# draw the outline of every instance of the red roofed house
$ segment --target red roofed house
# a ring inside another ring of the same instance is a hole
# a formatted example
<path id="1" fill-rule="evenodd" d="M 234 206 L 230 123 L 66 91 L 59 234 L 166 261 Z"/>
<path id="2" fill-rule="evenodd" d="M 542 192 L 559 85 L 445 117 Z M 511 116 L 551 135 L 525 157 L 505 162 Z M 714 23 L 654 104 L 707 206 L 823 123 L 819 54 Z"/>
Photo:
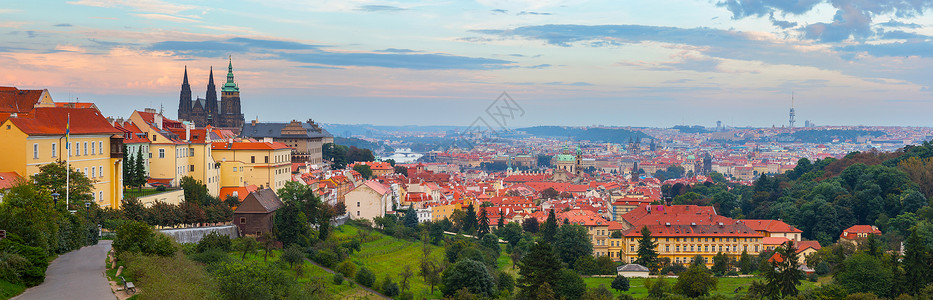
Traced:
<path id="1" fill-rule="evenodd" d="M 355 162 L 347 167 L 351 169 L 357 165 L 364 165 L 369 166 L 372 171 L 372 176 L 377 177 L 394 173 L 394 168 L 387 162 Z"/>
<path id="2" fill-rule="evenodd" d="M 0 202 L 2 202 L 2 197 L 6 190 L 16 185 L 18 181 L 23 179 L 19 175 L 14 172 L 0 172 Z"/>
<path id="3" fill-rule="evenodd" d="M 821 246 L 818 241 L 801 241 L 796 244 L 799 263 L 802 265 L 806 265 L 805 261 L 806 257 L 815 253 L 821 249 Z"/>
<path id="4" fill-rule="evenodd" d="M 393 201 L 391 188 L 380 183 L 374 180 L 368 180 L 348 192 L 345 196 L 345 204 L 350 217 L 354 219 L 364 219 L 373 220 L 374 217 L 383 217 L 387 211 L 391 211 Z"/>
<path id="5" fill-rule="evenodd" d="M 276 190 L 284 187 L 285 183 L 291 180 L 291 148 L 280 142 L 214 142 L 210 144 L 215 162 L 238 162 L 243 165 L 234 171 L 233 166 L 229 168 L 223 167 L 221 171 L 222 177 L 227 177 L 228 173 L 241 173 L 243 184 L 239 186 L 258 185 L 261 189 L 267 187 Z"/>
<path id="6" fill-rule="evenodd" d="M 882 233 L 876 226 L 870 225 L 854 225 L 844 230 L 840 236 L 840 241 L 844 241 L 853 243 L 857 243 L 857 241 L 866 238 L 870 235 L 876 235 L 880 236 Z"/>
<path id="7" fill-rule="evenodd" d="M 94 182 L 91 197 L 99 206 L 106 207 L 119 208 L 123 189 L 122 176 L 123 152 L 121 132 L 113 127 L 96 109 L 55 107 L 46 91 L 25 91 L 7 87 L 0 87 L 0 155 L 0 172 L 14 172 L 24 177 L 37 174 L 42 165 L 69 160 L 71 168 L 83 173 Z M 65 132 L 70 125 L 70 138 L 66 139 Z"/>

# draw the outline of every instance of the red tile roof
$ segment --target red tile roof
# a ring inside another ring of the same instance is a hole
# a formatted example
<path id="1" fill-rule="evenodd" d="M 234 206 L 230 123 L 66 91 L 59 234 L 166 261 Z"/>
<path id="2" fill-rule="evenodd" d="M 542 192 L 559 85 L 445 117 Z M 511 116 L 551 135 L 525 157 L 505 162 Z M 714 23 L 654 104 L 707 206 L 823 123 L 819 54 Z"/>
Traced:
<path id="1" fill-rule="evenodd" d="M 798 253 L 809 248 L 811 248 L 815 250 L 820 250 L 821 246 L 818 241 L 800 241 L 796 244 Z"/>
<path id="2" fill-rule="evenodd" d="M 773 232 L 780 233 L 802 233 L 802 231 L 782 221 L 778 220 L 764 220 L 744 219 L 739 221 L 744 223 L 751 228 L 757 231 Z"/>
<path id="3" fill-rule="evenodd" d="M 20 90 L 14 87 L 0 87 L 0 113 L 26 113 L 33 110 L 43 94 L 44 90 Z"/>
<path id="4" fill-rule="evenodd" d="M 13 187 L 18 181 L 22 179 L 17 173 L 13 172 L 0 172 L 0 189 L 7 189 Z"/>
<path id="5" fill-rule="evenodd" d="M 672 225 L 668 226 L 664 224 L 660 225 L 646 225 L 633 227 L 622 234 L 627 237 L 637 237 L 641 236 L 640 230 L 645 226 L 647 226 L 650 232 L 652 237 L 761 237 L 761 235 L 742 223 L 733 223 L 720 225 L 716 224 L 710 225 Z"/>
<path id="6" fill-rule="evenodd" d="M 66 124 L 70 116 L 70 135 L 95 134 L 119 134 L 123 132 L 116 129 L 96 109 L 47 107 L 45 108 L 36 108 L 28 116 L 12 118 L 8 119 L 21 130 L 26 133 L 32 136 L 55 135 L 65 135 Z"/>
<path id="7" fill-rule="evenodd" d="M 862 234 L 881 235 L 881 231 L 877 227 L 869 225 L 856 225 L 844 230 L 840 237 L 845 239 L 854 240 L 858 238 L 858 234 Z"/>

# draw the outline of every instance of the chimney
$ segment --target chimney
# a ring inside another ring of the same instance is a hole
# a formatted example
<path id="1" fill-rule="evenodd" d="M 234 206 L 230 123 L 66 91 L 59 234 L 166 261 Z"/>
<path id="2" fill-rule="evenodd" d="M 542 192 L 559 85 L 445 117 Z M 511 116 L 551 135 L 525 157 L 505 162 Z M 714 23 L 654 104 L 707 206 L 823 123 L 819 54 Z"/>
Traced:
<path id="1" fill-rule="evenodd" d="M 163 128 L 163 122 L 162 115 L 160 114 L 154 114 L 154 122 L 156 126 L 159 130 L 162 130 Z"/>

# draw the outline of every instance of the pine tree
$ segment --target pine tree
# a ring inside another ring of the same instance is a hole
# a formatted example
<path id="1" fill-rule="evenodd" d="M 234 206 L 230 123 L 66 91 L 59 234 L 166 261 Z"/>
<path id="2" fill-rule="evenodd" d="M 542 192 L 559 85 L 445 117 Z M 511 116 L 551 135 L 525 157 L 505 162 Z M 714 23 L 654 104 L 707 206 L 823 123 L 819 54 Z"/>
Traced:
<path id="1" fill-rule="evenodd" d="M 142 147 L 138 147 L 137 155 L 134 161 L 133 172 L 133 184 L 140 188 L 147 183 L 147 177 L 145 173 L 145 169 L 144 162 L 145 160 L 143 156 Z"/>
<path id="2" fill-rule="evenodd" d="M 789 296 L 796 296 L 798 292 L 797 286 L 803 277 L 803 272 L 798 269 L 799 265 L 798 256 L 796 252 L 796 248 L 792 240 L 787 242 L 784 246 L 776 248 L 775 252 L 781 258 L 772 260 L 768 268 L 763 269 L 767 281 L 766 288 L 768 296 L 782 298 Z"/>
<path id="3" fill-rule="evenodd" d="M 415 210 L 411 204 L 406 212 L 404 219 L 404 224 L 405 226 L 410 228 L 414 228 L 418 226 L 418 219 L 417 214 Z"/>
<path id="4" fill-rule="evenodd" d="M 472 233 L 476 230 L 477 226 L 477 217 L 475 209 L 473 204 L 471 203 L 468 207 L 464 217 L 463 226 L 463 231 L 468 234 Z"/>
<path id="5" fill-rule="evenodd" d="M 933 270 L 931 270 L 931 250 L 925 244 L 916 227 L 915 227 L 905 242 L 903 267 L 904 265 L 905 278 L 912 278 L 906 281 L 906 289 L 909 294 L 916 294 L 930 282 L 933 275 Z"/>
<path id="6" fill-rule="evenodd" d="M 128 153 L 128 149 L 125 143 L 123 146 L 123 152 L 126 157 L 123 167 L 123 175 L 124 185 L 129 186 L 133 186 L 134 171 L 133 167 L 134 165 L 134 157 Z"/>
<path id="7" fill-rule="evenodd" d="M 647 226 L 643 226 L 641 233 L 642 237 L 639 241 L 639 247 L 637 252 L 638 256 L 636 263 L 646 267 L 653 273 L 657 273 L 659 266 L 659 256 L 656 247 L 656 243 L 651 236 L 651 233 Z"/>
<path id="8" fill-rule="evenodd" d="M 519 296 L 520 299 L 535 299 L 535 290 L 546 284 L 553 286 L 555 284 L 560 273 L 561 263 L 548 243 L 541 241 L 537 241 L 531 248 L 528 254 L 521 260 L 519 273 L 519 277 L 517 281 L 518 285 L 521 289 Z"/>
<path id="9" fill-rule="evenodd" d="M 545 222 L 541 229 L 542 236 L 544 240 L 550 243 L 554 243 L 554 238 L 557 233 L 558 228 L 557 221 L 555 213 L 552 208 L 549 212 L 548 217 Z"/>
<path id="10" fill-rule="evenodd" d="M 505 223 L 504 218 L 504 214 L 500 211 L 496 229 L 497 235 L 498 233 L 498 231 L 505 227 Z"/>
<path id="11" fill-rule="evenodd" d="M 480 206 L 480 211 L 478 223 L 478 230 L 477 237 L 481 237 L 486 234 L 490 232 L 489 225 L 489 219 L 486 212 L 486 207 L 485 207 Z"/>

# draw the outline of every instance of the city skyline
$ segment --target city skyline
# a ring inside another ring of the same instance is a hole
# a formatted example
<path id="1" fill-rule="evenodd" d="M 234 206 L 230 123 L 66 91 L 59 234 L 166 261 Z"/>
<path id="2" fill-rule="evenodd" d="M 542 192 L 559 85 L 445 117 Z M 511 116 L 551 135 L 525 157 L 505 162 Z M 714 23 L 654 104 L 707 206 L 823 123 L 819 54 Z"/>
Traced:
<path id="1" fill-rule="evenodd" d="M 927 72 L 933 65 L 933 19 L 929 18 L 933 1 L 798 1 L 763 4 L 758 1 L 636 1 L 621 3 L 609 1 L 483 1 L 456 3 L 428 1 L 240 1 L 236 2 L 204 1 L 196 3 L 153 0 L 81 0 L 53 3 L 7 2 L 0 11 L 0 62 L 5 66 L 0 85 L 49 89 L 55 101 L 95 101 L 105 115 L 124 116 L 148 106 L 174 113 L 186 65 L 194 97 L 205 96 L 209 67 L 224 68 L 231 54 L 241 90 L 245 120 L 278 121 L 314 119 L 326 123 L 394 125 L 470 125 L 503 90 L 509 92 L 526 112 L 514 125 L 596 125 L 668 127 L 681 124 L 714 127 L 717 120 L 728 126 L 786 126 L 793 92 L 798 126 L 809 120 L 819 125 L 888 125 L 933 126 L 926 114 L 933 106 L 933 78 Z"/>

